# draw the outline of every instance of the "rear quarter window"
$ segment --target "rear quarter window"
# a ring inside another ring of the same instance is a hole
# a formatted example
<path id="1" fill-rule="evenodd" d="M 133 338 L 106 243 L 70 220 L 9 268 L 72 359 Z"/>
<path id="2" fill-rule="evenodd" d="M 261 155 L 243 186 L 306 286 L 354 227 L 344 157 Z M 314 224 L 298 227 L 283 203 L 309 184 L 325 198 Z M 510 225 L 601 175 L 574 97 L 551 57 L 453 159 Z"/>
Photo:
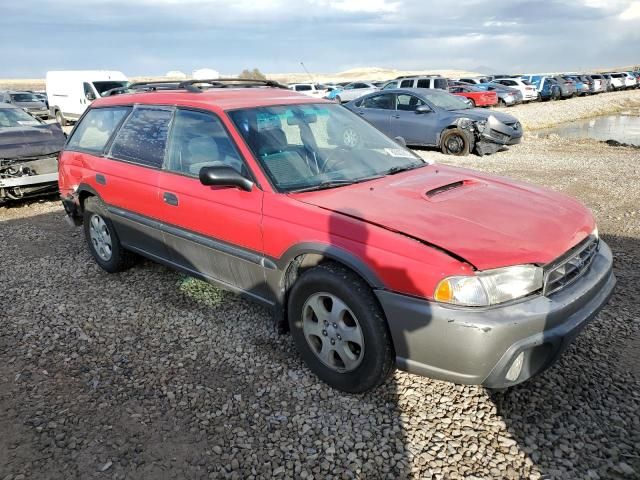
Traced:
<path id="1" fill-rule="evenodd" d="M 173 115 L 173 108 L 160 108 L 136 107 L 119 131 L 111 147 L 110 156 L 114 158 L 151 167 L 160 168 L 163 163 L 169 128 Z"/>
<path id="2" fill-rule="evenodd" d="M 113 107 L 109 108 L 98 108 L 89 110 L 75 129 L 65 148 L 69 150 L 85 151 L 91 153 L 102 153 L 109 140 L 118 126 L 126 115 L 131 111 L 131 107 Z"/>

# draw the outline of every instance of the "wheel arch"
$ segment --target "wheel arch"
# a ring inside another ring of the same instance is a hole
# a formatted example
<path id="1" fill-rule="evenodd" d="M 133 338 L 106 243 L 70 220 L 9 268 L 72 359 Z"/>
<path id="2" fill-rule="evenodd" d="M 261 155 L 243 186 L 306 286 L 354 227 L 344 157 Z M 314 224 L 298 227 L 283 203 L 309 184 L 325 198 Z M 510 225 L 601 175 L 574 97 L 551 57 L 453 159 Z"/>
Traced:
<path id="1" fill-rule="evenodd" d="M 278 262 L 278 270 L 282 271 L 277 287 L 278 306 L 275 315 L 276 326 L 279 332 L 283 333 L 289 330 L 287 315 L 289 292 L 298 278 L 307 270 L 323 263 L 331 262 L 338 264 L 351 271 L 363 280 L 371 289 L 384 289 L 385 285 L 376 273 L 361 259 L 349 252 L 333 245 L 325 245 L 317 243 L 304 243 L 289 248 Z"/>

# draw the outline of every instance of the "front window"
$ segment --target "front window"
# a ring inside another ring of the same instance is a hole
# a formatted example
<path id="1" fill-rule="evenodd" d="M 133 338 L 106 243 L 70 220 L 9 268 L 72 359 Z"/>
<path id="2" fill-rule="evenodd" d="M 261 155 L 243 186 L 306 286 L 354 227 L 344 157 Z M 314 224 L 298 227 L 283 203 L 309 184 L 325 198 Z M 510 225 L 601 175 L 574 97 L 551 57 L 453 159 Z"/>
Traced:
<path id="1" fill-rule="evenodd" d="M 229 115 L 276 188 L 281 191 L 288 192 L 338 187 L 426 165 L 425 161 L 403 148 L 356 115 L 339 105 L 312 104 L 253 108 L 233 111 Z"/>
<path id="2" fill-rule="evenodd" d="M 41 122 L 27 113 L 23 110 L 19 108 L 0 108 L 0 128 L 20 127 L 27 126 L 33 126 L 40 125 Z"/>
<path id="3" fill-rule="evenodd" d="M 129 85 L 129 81 L 93 81 L 93 85 L 100 96 L 103 96 L 104 93 L 112 89 L 125 87 Z"/>
<path id="4" fill-rule="evenodd" d="M 422 94 L 426 99 L 437 107 L 450 111 L 463 110 L 472 108 L 463 98 L 440 90 L 428 90 L 427 92 Z"/>
<path id="5" fill-rule="evenodd" d="M 40 102 L 41 100 L 31 93 L 18 93 L 14 94 L 10 95 L 12 101 L 15 102 Z"/>

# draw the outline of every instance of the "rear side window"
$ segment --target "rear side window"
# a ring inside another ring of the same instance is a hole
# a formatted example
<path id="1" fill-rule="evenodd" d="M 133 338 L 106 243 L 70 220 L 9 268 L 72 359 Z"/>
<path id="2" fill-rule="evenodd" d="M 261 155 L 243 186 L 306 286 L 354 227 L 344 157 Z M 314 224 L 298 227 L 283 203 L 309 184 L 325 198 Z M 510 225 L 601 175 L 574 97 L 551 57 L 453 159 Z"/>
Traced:
<path id="1" fill-rule="evenodd" d="M 395 108 L 394 103 L 394 99 L 392 94 L 383 94 L 379 95 L 375 95 L 371 97 L 364 99 L 363 104 L 363 108 L 381 109 L 392 110 Z"/>
<path id="2" fill-rule="evenodd" d="M 417 82 L 417 88 L 429 88 L 429 80 L 427 79 L 419 79 Z"/>
<path id="3" fill-rule="evenodd" d="M 67 149 L 101 154 L 115 130 L 125 116 L 131 111 L 131 107 L 115 107 L 113 108 L 99 108 L 89 110 L 75 129 L 67 145 Z"/>
<path id="4" fill-rule="evenodd" d="M 443 78 L 438 78 L 434 79 L 434 88 L 446 90 L 448 87 L 448 83 L 447 79 Z"/>
<path id="5" fill-rule="evenodd" d="M 296 91 L 308 91 L 312 90 L 312 87 L 309 85 L 297 85 L 295 88 Z"/>
<path id="6" fill-rule="evenodd" d="M 152 167 L 160 168 L 163 162 L 169 127 L 173 114 L 173 109 L 138 107 L 133 112 L 121 128 L 111 148 L 110 156 L 119 159 Z"/>

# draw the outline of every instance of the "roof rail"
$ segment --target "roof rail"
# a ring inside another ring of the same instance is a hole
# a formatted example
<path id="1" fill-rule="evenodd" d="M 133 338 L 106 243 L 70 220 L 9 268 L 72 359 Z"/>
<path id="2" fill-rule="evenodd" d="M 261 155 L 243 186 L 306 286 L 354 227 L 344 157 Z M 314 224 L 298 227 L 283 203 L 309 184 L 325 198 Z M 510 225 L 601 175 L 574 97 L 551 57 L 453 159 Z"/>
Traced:
<path id="1" fill-rule="evenodd" d="M 266 87 L 287 89 L 287 86 L 272 80 L 262 80 L 239 78 L 220 78 L 218 79 L 213 79 L 185 80 L 181 81 L 171 80 L 162 80 L 138 82 L 133 83 L 125 87 L 118 87 L 107 91 L 102 94 L 103 97 L 120 94 L 142 91 L 175 90 L 186 90 L 190 92 L 199 93 L 210 88 L 245 88 Z"/>
<path id="2" fill-rule="evenodd" d="M 105 97 L 114 95 L 134 92 L 139 91 L 175 90 L 179 88 L 180 81 L 170 80 L 158 80 L 156 81 L 148 81 L 131 83 L 128 86 L 118 87 L 105 91 L 101 96 Z"/>
<path id="3" fill-rule="evenodd" d="M 270 80 L 265 80 L 238 78 L 220 78 L 216 79 L 210 79 L 188 80 L 180 82 L 179 87 L 192 92 L 200 92 L 209 88 L 243 88 L 266 87 L 288 89 L 287 86 L 276 81 Z M 201 87 L 195 86 L 199 84 L 203 86 Z"/>

